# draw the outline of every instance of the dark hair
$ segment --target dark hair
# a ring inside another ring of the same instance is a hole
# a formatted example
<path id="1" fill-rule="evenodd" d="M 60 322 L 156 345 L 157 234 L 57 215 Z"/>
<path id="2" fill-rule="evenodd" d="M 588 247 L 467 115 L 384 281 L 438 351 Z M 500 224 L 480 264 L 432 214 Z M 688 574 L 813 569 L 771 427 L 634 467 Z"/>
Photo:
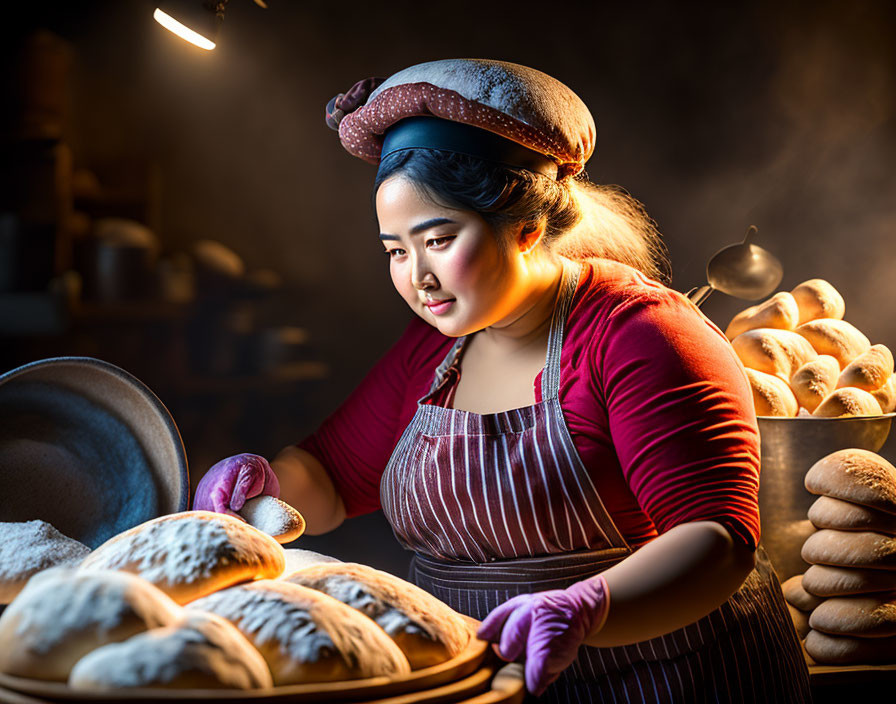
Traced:
<path id="1" fill-rule="evenodd" d="M 374 186 L 374 197 L 381 184 L 390 177 L 399 175 L 409 180 L 425 198 L 446 207 L 477 212 L 497 233 L 504 233 L 508 225 L 529 224 L 536 225 L 545 219 L 544 244 L 551 252 L 576 259 L 600 257 L 622 261 L 665 283 L 670 279 L 666 253 L 654 223 L 646 214 L 640 203 L 619 188 L 591 184 L 585 175 L 557 180 L 523 169 L 519 169 L 461 154 L 427 149 L 410 149 L 390 154 L 381 162 Z M 503 246 L 510 246 L 506 238 L 499 238 Z"/>

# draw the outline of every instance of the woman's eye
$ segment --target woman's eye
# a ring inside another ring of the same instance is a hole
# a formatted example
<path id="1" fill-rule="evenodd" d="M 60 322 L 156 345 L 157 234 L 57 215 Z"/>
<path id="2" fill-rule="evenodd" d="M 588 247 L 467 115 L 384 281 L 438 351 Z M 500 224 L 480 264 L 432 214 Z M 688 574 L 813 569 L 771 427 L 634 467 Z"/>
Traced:
<path id="1" fill-rule="evenodd" d="M 385 250 L 385 255 L 389 258 L 396 258 L 401 255 L 404 254 L 404 250 L 399 248 L 389 249 Z"/>
<path id="2" fill-rule="evenodd" d="M 446 244 L 456 237 L 453 235 L 431 238 L 427 243 L 430 246 L 438 247 L 442 246 Z"/>

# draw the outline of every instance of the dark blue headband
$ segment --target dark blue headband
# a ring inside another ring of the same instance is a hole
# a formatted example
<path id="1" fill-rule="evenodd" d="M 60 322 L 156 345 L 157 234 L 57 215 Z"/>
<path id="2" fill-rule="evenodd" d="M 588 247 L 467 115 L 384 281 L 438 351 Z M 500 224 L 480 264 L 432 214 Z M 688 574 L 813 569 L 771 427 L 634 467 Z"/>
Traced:
<path id="1" fill-rule="evenodd" d="M 402 119 L 386 131 L 380 157 L 381 161 L 391 154 L 403 150 L 418 148 L 432 149 L 469 155 L 515 168 L 526 169 L 556 179 L 558 171 L 557 164 L 546 156 L 487 130 L 470 125 L 436 117 L 419 116 Z"/>

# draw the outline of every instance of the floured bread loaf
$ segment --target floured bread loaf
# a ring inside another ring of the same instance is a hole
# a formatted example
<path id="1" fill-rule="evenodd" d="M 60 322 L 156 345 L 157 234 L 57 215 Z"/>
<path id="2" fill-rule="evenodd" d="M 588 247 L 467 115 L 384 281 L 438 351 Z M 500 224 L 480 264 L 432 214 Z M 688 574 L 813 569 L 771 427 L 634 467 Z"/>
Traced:
<path id="1" fill-rule="evenodd" d="M 0 615 L 0 673 L 43 680 L 66 681 L 74 664 L 90 651 L 109 643 L 124 641 L 134 635 L 149 629 L 167 626 L 180 617 L 182 610 L 175 602 L 151 584 L 132 574 L 108 571 L 84 572 L 63 568 L 53 568 L 34 576 L 19 595 Z"/>
<path id="2" fill-rule="evenodd" d="M 824 529 L 816 532 L 807 538 L 801 550 L 802 559 L 811 565 L 818 564 L 849 567 L 890 570 L 896 570 L 896 537 L 870 532 L 849 532 Z"/>
<path id="3" fill-rule="evenodd" d="M 787 381 L 798 368 L 817 357 L 817 353 L 805 338 L 793 331 L 768 328 L 760 328 L 746 331 L 733 339 L 732 346 L 745 367 L 770 374 L 776 375 Z"/>
<path id="4" fill-rule="evenodd" d="M 846 636 L 836 636 L 822 633 L 813 629 L 805 636 L 804 645 L 807 652 L 818 664 L 838 665 L 863 663 L 868 664 L 891 662 L 896 659 L 896 637 L 882 638 L 858 638 Z"/>
<path id="5" fill-rule="evenodd" d="M 896 535 L 896 514 L 886 513 L 858 504 L 841 500 L 827 496 L 821 496 L 809 507 L 808 518 L 817 529 L 829 529 L 851 531 L 868 531 Z"/>
<path id="6" fill-rule="evenodd" d="M 872 396 L 877 400 L 881 408 L 882 413 L 890 413 L 896 410 L 896 373 L 893 373 L 888 379 L 882 387 L 872 392 Z"/>
<path id="7" fill-rule="evenodd" d="M 787 602 L 794 607 L 802 611 L 810 611 L 823 602 L 823 599 L 807 592 L 802 585 L 802 579 L 803 575 L 796 575 L 783 582 L 781 586 L 784 597 Z"/>
<path id="8" fill-rule="evenodd" d="M 793 296 L 787 292 L 779 292 L 764 302 L 748 308 L 737 314 L 730 322 L 725 332 L 730 341 L 745 331 L 758 328 L 771 328 L 793 330 L 799 323 L 799 309 Z"/>
<path id="9" fill-rule="evenodd" d="M 825 318 L 842 319 L 845 313 L 845 303 L 840 293 L 826 280 L 817 278 L 805 281 L 794 288 L 791 292 L 799 311 L 798 325 L 819 318 Z"/>
<path id="10" fill-rule="evenodd" d="M 411 672 L 408 660 L 396 645 L 376 623 L 357 611 L 321 592 L 280 580 L 261 580 L 216 592 L 191 603 L 187 609 L 215 613 L 232 622 L 260 652 L 268 664 L 275 685 L 346 680 L 380 676 L 395 677 Z"/>
<path id="11" fill-rule="evenodd" d="M 835 390 L 840 373 L 839 363 L 835 358 L 829 355 L 821 355 L 798 368 L 791 377 L 790 386 L 800 406 L 811 412 L 815 410 L 822 400 Z"/>
<path id="12" fill-rule="evenodd" d="M 803 576 L 802 584 L 805 591 L 820 597 L 842 596 L 857 594 L 863 594 L 896 590 L 896 572 L 889 570 L 881 570 L 850 568 L 816 564 L 809 567 Z"/>
<path id="13" fill-rule="evenodd" d="M 891 593 L 884 596 L 846 596 L 829 598 L 812 611 L 809 620 L 811 628 L 832 635 L 842 635 L 871 638 L 891 637 L 896 635 L 896 596 Z"/>
<path id="14" fill-rule="evenodd" d="M 297 570 L 317 564 L 328 563 L 341 563 L 342 561 L 334 557 L 315 552 L 310 550 L 284 548 L 285 558 L 285 568 L 281 577 L 287 577 Z"/>
<path id="15" fill-rule="evenodd" d="M 779 416 L 792 417 L 797 415 L 799 405 L 795 396 L 789 385 L 779 377 L 747 368 L 746 372 L 752 391 L 756 416 Z"/>
<path id="16" fill-rule="evenodd" d="M 67 682 L 72 689 L 105 691 L 127 688 L 145 687 L 150 688 L 254 689 L 272 687 L 271 673 L 263 657 L 233 624 L 217 615 L 203 612 L 186 612 L 181 619 L 169 626 L 150 630 L 136 635 L 123 642 L 103 646 L 89 653 L 76 663 Z"/>
<path id="17" fill-rule="evenodd" d="M 805 638 L 810 629 L 809 622 L 809 614 L 796 608 L 789 603 L 787 603 L 787 608 L 798 636 L 801 639 Z"/>
<path id="18" fill-rule="evenodd" d="M 838 378 L 837 387 L 855 387 L 870 392 L 874 391 L 882 387 L 894 372 L 894 361 L 892 353 L 885 345 L 875 344 L 867 351 L 854 358 L 843 370 Z"/>
<path id="19" fill-rule="evenodd" d="M 112 538 L 97 548 L 81 565 L 80 570 L 100 569 L 122 570 L 135 573 L 154 584 L 182 604 L 222 588 L 245 581 L 280 576 L 284 567 L 283 548 L 271 537 L 237 518 L 224 514 L 202 511 L 189 511 L 160 517 L 139 525 Z"/>
<path id="20" fill-rule="evenodd" d="M 863 449 L 854 448 L 836 451 L 815 462 L 807 472 L 804 480 L 806 489 L 811 493 L 828 496 L 850 502 L 865 505 L 884 512 L 896 514 L 896 468 L 880 455 Z"/>
<path id="21" fill-rule="evenodd" d="M 798 326 L 795 331 L 809 341 L 818 354 L 826 354 L 835 357 L 842 369 L 858 356 L 869 350 L 871 345 L 867 337 L 856 328 L 844 320 L 828 318 L 814 319 Z"/>
<path id="22" fill-rule="evenodd" d="M 278 543 L 287 543 L 299 538 L 305 531 L 305 522 L 303 516 L 290 505 L 274 497 L 266 495 L 247 500 L 242 508 L 238 513 L 251 525 L 257 529 L 275 538 Z"/>
<path id="23" fill-rule="evenodd" d="M 443 662 L 458 654 L 469 643 L 470 631 L 462 617 L 448 606 L 417 586 L 385 572 L 356 563 L 318 565 L 302 569 L 283 578 L 287 581 L 324 592 L 370 617 L 395 641 L 407 657 L 413 670 Z"/>
<path id="24" fill-rule="evenodd" d="M 62 534 L 47 522 L 40 520 L 33 520 L 25 522 L 0 523 L 0 604 L 9 604 L 23 588 L 31 576 L 48 568 L 56 566 L 74 566 L 80 563 L 90 551 L 87 546 Z"/>
<path id="25" fill-rule="evenodd" d="M 847 387 L 837 389 L 824 399 L 813 412 L 814 417 L 830 417 L 880 415 L 881 411 L 879 404 L 871 394 L 858 388 Z"/>

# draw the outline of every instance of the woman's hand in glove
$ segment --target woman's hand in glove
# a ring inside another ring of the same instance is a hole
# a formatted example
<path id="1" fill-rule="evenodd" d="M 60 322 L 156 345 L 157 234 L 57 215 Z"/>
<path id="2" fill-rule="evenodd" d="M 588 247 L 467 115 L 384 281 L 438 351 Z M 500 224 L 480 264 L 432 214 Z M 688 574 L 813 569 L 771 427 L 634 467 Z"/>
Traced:
<path id="1" fill-rule="evenodd" d="M 279 482 L 273 470 L 265 458 L 255 454 L 243 453 L 226 458 L 213 465 L 201 479 L 196 490 L 193 503 L 193 510 L 204 510 L 235 515 L 242 508 L 247 499 L 262 495 L 269 495 L 279 499 L 280 491 Z"/>
<path id="2" fill-rule="evenodd" d="M 477 634 L 480 638 L 498 643 L 498 655 L 512 662 L 525 655 L 525 679 L 527 690 L 538 696 L 575 660 L 579 647 L 588 636 L 600 630 L 604 623 L 609 605 L 609 594 L 604 576 L 598 575 L 563 589 L 551 590 L 516 596 L 491 611 L 483 621 Z"/>

